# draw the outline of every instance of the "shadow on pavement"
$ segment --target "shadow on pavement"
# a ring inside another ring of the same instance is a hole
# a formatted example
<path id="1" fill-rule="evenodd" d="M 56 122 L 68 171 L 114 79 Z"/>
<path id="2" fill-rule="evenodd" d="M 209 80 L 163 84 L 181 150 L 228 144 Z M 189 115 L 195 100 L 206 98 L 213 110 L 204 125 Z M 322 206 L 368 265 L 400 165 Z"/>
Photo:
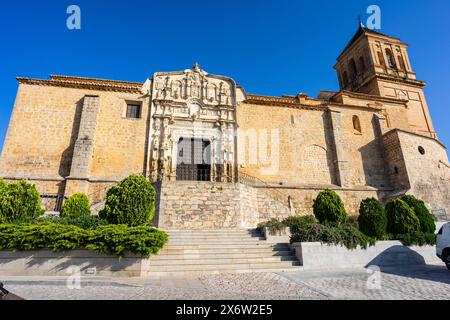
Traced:
<path id="1" fill-rule="evenodd" d="M 26 300 L 12 293 L 5 289 L 3 283 L 0 282 L 0 300 Z"/>
<path id="2" fill-rule="evenodd" d="M 406 277 L 432 281 L 450 284 L 450 271 L 448 271 L 444 264 L 440 265 L 427 265 L 425 259 L 415 251 L 405 246 L 398 245 L 400 246 L 394 246 L 386 250 L 381 253 L 371 261 L 369 263 L 366 267 L 372 265 L 378 266 L 381 272 Z"/>

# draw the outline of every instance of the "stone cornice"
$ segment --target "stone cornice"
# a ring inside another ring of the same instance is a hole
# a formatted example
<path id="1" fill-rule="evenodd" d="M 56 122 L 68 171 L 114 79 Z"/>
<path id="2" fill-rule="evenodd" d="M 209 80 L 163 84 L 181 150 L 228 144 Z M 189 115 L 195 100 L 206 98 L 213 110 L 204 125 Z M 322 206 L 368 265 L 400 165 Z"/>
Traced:
<path id="1" fill-rule="evenodd" d="M 319 99 L 309 98 L 305 96 L 285 97 L 261 96 L 263 95 L 246 94 L 247 99 L 243 101 L 243 103 L 260 105 L 265 105 L 283 107 L 299 108 L 303 109 L 324 111 L 328 110 L 332 107 L 341 108 L 339 107 L 365 109 L 374 112 L 379 112 L 383 110 L 382 105 L 381 107 L 366 105 L 357 105 L 347 104 L 336 101 L 330 101 Z M 364 94 L 349 92 L 343 91 L 345 92 L 339 92 L 333 97 L 337 97 L 340 95 L 347 95 L 364 100 L 379 102 L 387 102 L 400 104 L 406 106 L 407 101 L 382 97 Z M 306 101 L 308 100 L 312 102 L 311 104 L 305 103 L 299 99 Z"/>
<path id="2" fill-rule="evenodd" d="M 425 86 L 426 86 L 426 82 L 421 80 L 405 78 L 397 77 L 396 76 L 379 73 L 378 73 L 371 78 L 376 77 L 382 80 L 384 80 L 402 84 L 406 83 L 409 85 L 415 86 L 421 88 Z"/>
<path id="3" fill-rule="evenodd" d="M 90 90 L 111 91 L 119 92 L 136 93 L 140 94 L 143 83 L 135 82 L 131 82 L 110 80 L 93 78 L 87 78 L 66 76 L 52 75 L 50 80 L 38 79 L 19 77 L 16 79 L 22 84 L 26 84 L 46 86 L 52 86 L 72 88 L 86 89 Z"/>
<path id="4" fill-rule="evenodd" d="M 368 100 L 378 102 L 383 102 L 399 104 L 407 106 L 405 104 L 409 101 L 395 98 L 384 97 L 380 96 L 367 94 L 365 93 L 361 93 L 343 90 L 335 94 L 331 99 L 336 98 L 345 95 L 355 98 L 363 100 Z"/>
<path id="5" fill-rule="evenodd" d="M 323 111 L 327 109 L 326 108 L 323 103 L 324 101 L 316 99 L 310 99 L 318 102 L 315 104 L 310 104 L 312 105 L 306 104 L 301 102 L 298 96 L 296 97 L 278 97 L 258 95 L 250 94 L 246 94 L 246 98 L 243 103 L 251 104 L 289 107 L 306 109 L 319 110 Z"/>

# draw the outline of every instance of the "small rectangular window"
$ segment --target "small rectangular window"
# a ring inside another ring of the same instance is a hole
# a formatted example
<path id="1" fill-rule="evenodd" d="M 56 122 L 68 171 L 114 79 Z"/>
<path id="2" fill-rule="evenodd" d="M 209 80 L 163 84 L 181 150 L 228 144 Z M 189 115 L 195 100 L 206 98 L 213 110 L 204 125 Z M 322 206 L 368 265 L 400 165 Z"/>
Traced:
<path id="1" fill-rule="evenodd" d="M 127 107 L 126 117 L 129 118 L 134 118 L 136 119 L 140 118 L 141 114 L 141 106 L 139 105 L 128 104 Z"/>

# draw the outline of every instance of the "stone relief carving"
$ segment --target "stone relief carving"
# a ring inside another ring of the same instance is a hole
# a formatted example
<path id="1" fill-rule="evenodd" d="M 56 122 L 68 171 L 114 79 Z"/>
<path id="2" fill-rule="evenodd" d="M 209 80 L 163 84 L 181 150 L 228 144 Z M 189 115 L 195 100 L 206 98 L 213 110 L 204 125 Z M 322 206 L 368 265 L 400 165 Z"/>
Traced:
<path id="1" fill-rule="evenodd" d="M 154 96 L 156 100 L 177 100 L 198 99 L 206 104 L 221 105 L 231 105 L 233 102 L 232 98 L 234 89 L 232 83 L 216 77 L 210 76 L 197 64 L 191 69 L 186 70 L 182 73 L 178 73 L 155 75 Z"/>
<path id="2" fill-rule="evenodd" d="M 177 146 L 180 137 L 194 137 L 209 140 L 211 144 L 211 156 L 215 163 L 211 167 L 211 176 L 213 180 L 217 178 L 223 181 L 233 181 L 231 168 L 235 165 L 234 153 L 234 141 L 233 136 L 235 127 L 234 114 L 236 109 L 235 100 L 235 87 L 233 81 L 224 77 L 208 75 L 197 63 L 193 68 L 182 72 L 164 73 L 156 73 L 154 77 L 153 96 L 153 146 L 150 163 L 151 167 L 151 176 L 153 180 L 174 180 L 177 176 Z"/>

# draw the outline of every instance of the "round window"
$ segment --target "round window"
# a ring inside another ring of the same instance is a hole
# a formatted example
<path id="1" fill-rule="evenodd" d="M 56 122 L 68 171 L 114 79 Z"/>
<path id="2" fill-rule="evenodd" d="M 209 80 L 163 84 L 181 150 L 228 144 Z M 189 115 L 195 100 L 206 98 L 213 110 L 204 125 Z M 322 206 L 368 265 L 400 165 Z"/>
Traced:
<path id="1" fill-rule="evenodd" d="M 419 146 L 418 149 L 419 153 L 423 155 L 425 154 L 425 149 L 421 146 Z"/>

